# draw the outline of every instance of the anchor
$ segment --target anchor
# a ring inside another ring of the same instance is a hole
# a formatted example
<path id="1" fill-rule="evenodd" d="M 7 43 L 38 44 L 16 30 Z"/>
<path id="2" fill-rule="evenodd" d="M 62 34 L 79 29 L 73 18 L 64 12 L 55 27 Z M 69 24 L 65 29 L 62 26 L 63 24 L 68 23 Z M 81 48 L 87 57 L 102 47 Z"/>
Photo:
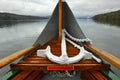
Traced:
<path id="1" fill-rule="evenodd" d="M 37 56 L 44 57 L 46 57 L 53 62 L 60 64 L 70 64 L 78 62 L 83 59 L 93 59 L 91 58 L 95 59 L 99 64 L 101 61 L 101 59 L 100 59 L 95 56 L 90 52 L 89 53 L 86 49 L 85 51 L 85 48 L 80 46 L 74 42 L 67 38 L 65 38 L 65 35 L 66 31 L 64 28 L 62 31 L 62 38 L 61 47 L 61 51 L 62 53 L 60 57 L 57 56 L 52 54 L 51 51 L 51 47 L 49 46 L 47 46 L 47 48 L 42 50 L 38 50 L 37 52 Z M 75 46 L 73 47 L 79 48 L 77 49 L 81 49 L 80 50 L 79 54 L 73 57 L 68 57 L 66 49 L 66 41 L 67 41 L 73 45 Z"/>

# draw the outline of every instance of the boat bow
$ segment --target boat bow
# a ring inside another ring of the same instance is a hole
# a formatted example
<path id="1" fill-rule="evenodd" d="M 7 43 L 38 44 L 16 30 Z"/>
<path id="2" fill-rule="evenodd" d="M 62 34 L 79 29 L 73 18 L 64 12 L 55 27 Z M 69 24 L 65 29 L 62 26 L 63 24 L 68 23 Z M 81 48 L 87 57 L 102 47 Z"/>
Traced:
<path id="1" fill-rule="evenodd" d="M 85 48 L 78 45 L 74 42 L 67 38 L 65 38 L 65 32 L 68 34 L 66 35 L 70 37 L 71 36 L 73 40 L 79 41 L 80 42 L 84 42 L 88 40 L 86 39 L 79 39 L 73 38 L 64 28 L 62 31 L 62 36 L 61 49 L 61 53 L 62 53 L 60 57 L 53 55 L 51 52 L 50 46 L 49 46 L 44 50 L 38 50 L 37 55 L 38 56 L 42 57 L 46 57 L 53 62 L 61 64 L 69 64 L 78 62 L 83 59 L 92 59 L 92 58 L 96 60 L 96 61 L 100 63 L 102 61 L 100 59 L 95 56 L 91 53 L 84 49 Z M 73 57 L 68 57 L 68 54 L 66 49 L 67 45 L 66 47 L 66 41 L 67 41 L 72 44 L 72 45 L 80 50 L 81 51 L 77 54 L 79 55 L 77 55 Z"/>

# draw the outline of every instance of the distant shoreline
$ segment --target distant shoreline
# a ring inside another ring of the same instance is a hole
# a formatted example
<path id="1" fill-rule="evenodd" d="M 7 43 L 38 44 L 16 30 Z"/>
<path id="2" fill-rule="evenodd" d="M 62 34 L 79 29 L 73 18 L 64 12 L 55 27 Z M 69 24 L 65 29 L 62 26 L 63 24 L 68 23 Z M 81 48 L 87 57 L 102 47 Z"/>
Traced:
<path id="1" fill-rule="evenodd" d="M 112 12 L 101 14 L 100 14 L 93 16 L 93 19 L 96 20 L 102 19 L 106 20 L 115 19 L 119 19 L 120 21 L 120 10 Z"/>
<path id="2" fill-rule="evenodd" d="M 10 26 L 18 24 L 29 23 L 40 22 L 45 20 L 49 20 L 47 19 L 38 19 L 36 20 L 33 19 L 29 20 L 0 20 L 0 28 L 6 27 L 10 27 Z"/>
<path id="3" fill-rule="evenodd" d="M 93 16 L 93 20 L 96 22 L 108 24 L 113 25 L 120 26 L 120 10 L 116 11 L 103 14 L 100 14 Z"/>
<path id="4" fill-rule="evenodd" d="M 11 25 L 21 23 L 34 22 L 46 19 L 50 18 L 48 16 L 44 17 L 37 16 L 25 15 L 20 15 L 12 13 L 0 13 L 0 28 L 7 27 Z"/>
<path id="5" fill-rule="evenodd" d="M 12 13 L 0 13 L 0 20 L 35 20 L 46 19 L 50 18 L 48 16 L 44 17 L 37 16 L 27 15 L 20 15 Z"/>

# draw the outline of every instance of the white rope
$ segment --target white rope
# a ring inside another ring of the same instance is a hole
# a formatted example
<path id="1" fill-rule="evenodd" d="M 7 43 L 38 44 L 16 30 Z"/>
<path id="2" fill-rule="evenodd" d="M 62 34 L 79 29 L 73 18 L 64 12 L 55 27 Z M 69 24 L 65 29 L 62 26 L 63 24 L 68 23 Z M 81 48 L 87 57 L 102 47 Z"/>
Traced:
<path id="1" fill-rule="evenodd" d="M 64 29 L 64 33 L 71 39 L 77 42 L 90 42 L 91 43 L 92 42 L 89 38 L 81 39 L 76 38 L 69 34 L 66 30 L 67 29 Z"/>

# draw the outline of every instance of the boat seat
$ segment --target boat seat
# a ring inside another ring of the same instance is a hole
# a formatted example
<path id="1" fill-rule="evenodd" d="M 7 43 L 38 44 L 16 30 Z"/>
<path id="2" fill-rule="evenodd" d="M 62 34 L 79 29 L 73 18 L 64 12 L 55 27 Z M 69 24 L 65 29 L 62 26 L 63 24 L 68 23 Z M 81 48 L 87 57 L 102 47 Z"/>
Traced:
<path id="1" fill-rule="evenodd" d="M 51 66 L 58 66 L 62 67 L 65 66 L 69 67 L 73 67 L 73 70 L 82 70 L 80 71 L 87 70 L 106 70 L 110 68 L 110 65 L 108 64 L 98 63 L 93 59 L 82 60 L 74 64 L 64 65 L 60 65 L 53 62 L 52 62 L 46 58 L 34 57 L 36 58 L 31 57 L 33 58 L 30 57 L 28 57 L 24 59 L 23 60 L 16 64 L 11 64 L 11 69 L 14 70 L 48 70 L 48 67 Z"/>

